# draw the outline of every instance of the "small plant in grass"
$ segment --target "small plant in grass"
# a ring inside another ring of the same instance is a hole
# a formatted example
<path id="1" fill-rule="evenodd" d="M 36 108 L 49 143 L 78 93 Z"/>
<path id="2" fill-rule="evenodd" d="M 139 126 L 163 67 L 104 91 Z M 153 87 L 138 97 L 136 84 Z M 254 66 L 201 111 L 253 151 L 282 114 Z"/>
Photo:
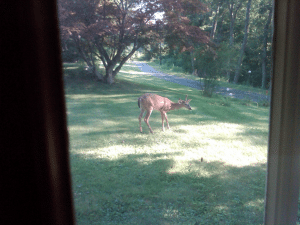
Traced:
<path id="1" fill-rule="evenodd" d="M 222 97 L 221 100 L 220 105 L 228 107 L 232 105 L 231 104 L 227 97 Z"/>
<path id="2" fill-rule="evenodd" d="M 86 65 L 84 62 L 80 61 L 72 63 L 64 63 L 64 76 L 65 78 L 69 78 L 81 80 L 91 80 L 95 79 L 94 73 L 91 68 L 91 67 L 86 66 Z M 101 68 L 97 70 L 100 74 L 104 74 L 105 72 L 104 68 Z"/>
<path id="3" fill-rule="evenodd" d="M 251 105 L 251 99 L 249 97 L 245 97 L 241 102 L 242 105 L 249 106 Z"/>
<path id="4" fill-rule="evenodd" d="M 218 85 L 217 77 L 210 74 L 206 74 L 204 71 L 202 79 L 200 77 L 200 85 L 202 89 L 202 92 L 205 97 L 212 97 L 212 96 L 216 89 Z"/>
<path id="5" fill-rule="evenodd" d="M 70 63 L 68 63 L 64 64 L 64 76 L 70 78 L 74 78 L 76 79 L 80 77 L 81 78 L 84 73 L 85 75 L 85 65 L 79 61 L 78 62 Z"/>
<path id="6" fill-rule="evenodd" d="M 270 107 L 270 103 L 269 100 L 265 99 L 264 100 L 260 100 L 258 103 L 259 106 L 268 107 Z"/>

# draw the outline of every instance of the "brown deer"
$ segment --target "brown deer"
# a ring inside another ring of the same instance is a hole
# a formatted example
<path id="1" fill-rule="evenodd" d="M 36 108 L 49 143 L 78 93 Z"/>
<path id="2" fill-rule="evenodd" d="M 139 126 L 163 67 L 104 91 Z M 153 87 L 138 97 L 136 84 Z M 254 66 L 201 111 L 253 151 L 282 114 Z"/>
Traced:
<path id="1" fill-rule="evenodd" d="M 187 94 L 185 100 L 178 99 L 178 103 L 176 103 L 172 102 L 172 101 L 165 97 L 160 96 L 156 94 L 146 93 L 138 98 L 138 105 L 140 109 L 141 107 L 141 112 L 139 116 L 139 122 L 140 132 L 142 133 L 141 119 L 145 111 L 146 111 L 146 115 L 144 119 L 145 122 L 149 128 L 151 133 L 153 134 L 154 133 L 150 126 L 149 122 L 149 118 L 153 110 L 157 110 L 161 112 L 162 122 L 162 129 L 164 132 L 164 120 L 166 120 L 167 126 L 169 130 L 169 125 L 166 112 L 167 113 L 171 110 L 178 109 L 184 107 L 190 110 L 191 110 L 191 105 L 190 107 L 189 103 L 191 99 L 187 100 Z"/>

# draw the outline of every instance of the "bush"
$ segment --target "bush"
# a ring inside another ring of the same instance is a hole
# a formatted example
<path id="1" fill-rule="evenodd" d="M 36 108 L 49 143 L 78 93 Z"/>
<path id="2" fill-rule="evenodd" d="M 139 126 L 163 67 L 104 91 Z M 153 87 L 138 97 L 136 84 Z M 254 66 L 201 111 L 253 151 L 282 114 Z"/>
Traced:
<path id="1" fill-rule="evenodd" d="M 213 75 L 207 74 L 205 72 L 202 79 L 200 77 L 200 86 L 201 86 L 203 95 L 207 97 L 212 97 L 212 96 L 216 89 L 218 85 L 218 82 L 216 76 L 211 76 Z"/>
<path id="2" fill-rule="evenodd" d="M 218 82 L 218 78 L 220 77 L 218 61 L 216 57 L 216 52 L 210 49 L 201 48 L 197 50 L 195 54 L 196 58 L 195 64 L 195 68 L 198 72 L 198 76 L 200 77 L 200 82 L 204 96 L 211 97 L 215 91 L 217 87 Z"/>
<path id="3" fill-rule="evenodd" d="M 231 104 L 227 97 L 222 97 L 220 104 L 220 105 L 228 107 L 232 105 Z"/>
<path id="4" fill-rule="evenodd" d="M 217 88 L 218 80 L 219 79 L 225 76 L 227 71 L 231 71 L 234 66 L 232 63 L 235 59 L 235 49 L 229 47 L 225 45 L 215 48 L 204 46 L 200 47 L 195 50 L 195 69 L 197 69 L 199 77 L 203 78 L 203 85 L 202 83 L 203 94 L 206 96 L 211 97 Z M 232 59 L 230 64 L 228 59 Z"/>
<path id="5" fill-rule="evenodd" d="M 269 102 L 266 98 L 265 100 L 260 100 L 258 103 L 259 106 L 268 107 L 270 106 L 270 100 Z"/>
<path id="6" fill-rule="evenodd" d="M 245 97 L 241 102 L 242 105 L 249 106 L 251 105 L 251 99 L 249 97 Z"/>
<path id="7" fill-rule="evenodd" d="M 61 54 L 62 54 L 62 58 L 63 62 L 75 62 L 79 60 L 80 58 L 79 53 L 78 55 L 78 50 L 75 46 L 75 45 L 71 40 L 67 40 L 62 43 L 62 47 L 63 46 Z"/>

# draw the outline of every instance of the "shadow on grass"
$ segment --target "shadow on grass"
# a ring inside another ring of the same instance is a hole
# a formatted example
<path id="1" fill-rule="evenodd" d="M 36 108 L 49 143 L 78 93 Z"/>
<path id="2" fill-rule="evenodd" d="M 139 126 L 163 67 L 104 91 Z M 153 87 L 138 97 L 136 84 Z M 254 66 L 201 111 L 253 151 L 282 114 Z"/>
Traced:
<path id="1" fill-rule="evenodd" d="M 168 154 L 143 154 L 125 155 L 116 159 L 92 158 L 87 155 L 79 154 L 71 156 L 72 164 L 74 199 L 78 224 L 192 224 L 200 224 L 261 224 L 263 220 L 263 208 L 266 165 L 260 164 L 242 167 L 234 167 L 217 161 L 213 162 L 189 161 L 187 173 L 171 172 L 182 165 L 170 158 L 183 153 L 177 152 Z"/>

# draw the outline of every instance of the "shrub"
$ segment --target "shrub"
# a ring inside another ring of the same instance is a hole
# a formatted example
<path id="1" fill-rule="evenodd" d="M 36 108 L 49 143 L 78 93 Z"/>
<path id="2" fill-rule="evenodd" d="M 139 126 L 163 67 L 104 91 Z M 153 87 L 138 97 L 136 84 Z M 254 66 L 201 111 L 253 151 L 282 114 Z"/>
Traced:
<path id="1" fill-rule="evenodd" d="M 241 102 L 242 105 L 250 106 L 251 104 L 251 99 L 249 97 L 245 97 Z"/>
<path id="2" fill-rule="evenodd" d="M 231 104 L 227 97 L 222 97 L 220 103 L 220 105 L 228 107 L 232 105 Z"/>
<path id="3" fill-rule="evenodd" d="M 195 69 L 197 69 L 199 77 L 203 78 L 203 82 L 202 87 L 204 95 L 211 97 L 213 93 L 217 88 L 218 80 L 226 75 L 226 72 L 231 71 L 234 66 L 233 62 L 235 61 L 235 49 L 229 47 L 225 45 L 214 48 L 205 46 L 200 47 L 195 50 Z"/>
<path id="4" fill-rule="evenodd" d="M 202 76 L 202 80 L 201 78 L 200 77 L 200 85 L 202 89 L 203 95 L 207 97 L 212 97 L 212 96 L 216 89 L 218 85 L 218 82 L 216 76 L 213 76 L 209 74 L 204 73 L 203 78 Z M 200 74 L 199 76 L 201 76 Z"/>
<path id="5" fill-rule="evenodd" d="M 261 99 L 258 103 L 259 106 L 268 107 L 270 106 L 270 101 L 266 99 L 262 100 Z"/>

